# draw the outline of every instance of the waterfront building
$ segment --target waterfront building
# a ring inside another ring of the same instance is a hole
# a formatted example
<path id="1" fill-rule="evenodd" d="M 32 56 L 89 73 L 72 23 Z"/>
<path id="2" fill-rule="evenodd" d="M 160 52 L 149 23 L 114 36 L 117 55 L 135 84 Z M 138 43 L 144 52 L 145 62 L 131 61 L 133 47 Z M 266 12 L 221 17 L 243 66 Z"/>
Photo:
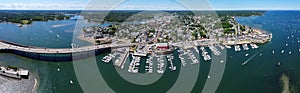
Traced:
<path id="1" fill-rule="evenodd" d="M 168 43 L 157 43 L 156 45 L 156 49 L 161 50 L 165 50 L 169 49 Z"/>

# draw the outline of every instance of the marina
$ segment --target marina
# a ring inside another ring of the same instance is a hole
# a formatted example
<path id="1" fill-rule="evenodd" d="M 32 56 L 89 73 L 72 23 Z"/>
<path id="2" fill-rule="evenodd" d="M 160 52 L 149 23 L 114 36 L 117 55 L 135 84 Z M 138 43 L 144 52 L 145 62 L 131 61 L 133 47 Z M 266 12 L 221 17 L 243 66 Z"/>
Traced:
<path id="1" fill-rule="evenodd" d="M 117 55 L 114 53 L 113 54 L 109 54 L 102 59 L 103 62 L 108 63 Z"/>
<path id="2" fill-rule="evenodd" d="M 216 48 L 213 46 L 209 46 L 209 48 L 212 52 L 213 54 L 217 56 L 221 55 L 221 52 L 218 51 L 217 48 Z"/>
<path id="3" fill-rule="evenodd" d="M 175 71 L 176 69 L 176 67 L 173 63 L 174 56 L 172 55 L 168 55 L 167 57 L 170 64 L 169 70 L 170 69 L 171 71 Z"/>
<path id="4" fill-rule="evenodd" d="M 128 59 L 129 53 L 129 49 L 127 48 L 122 48 L 124 49 L 119 49 L 124 52 L 118 52 L 118 54 L 120 55 L 119 59 L 118 57 L 114 63 L 114 65 L 121 68 L 122 69 L 123 69 L 126 62 L 127 57 Z"/>
<path id="5" fill-rule="evenodd" d="M 187 63 L 186 62 L 184 57 L 185 55 L 184 50 L 180 49 L 178 50 L 179 56 L 179 58 L 183 67 L 185 67 Z"/>
<path id="6" fill-rule="evenodd" d="M 145 67 L 145 71 L 147 71 L 147 73 L 153 73 L 153 57 L 151 55 L 148 60 L 147 58 L 146 64 L 147 64 Z"/>
<path id="7" fill-rule="evenodd" d="M 156 59 L 158 60 L 158 64 L 157 67 L 158 65 L 157 69 L 157 73 L 162 74 L 164 73 L 165 62 L 164 64 L 165 60 L 164 62 L 165 56 L 160 56 Z"/>
<path id="8" fill-rule="evenodd" d="M 129 67 L 128 72 L 133 73 L 138 73 L 140 64 L 139 62 L 140 62 L 141 57 L 132 56 L 133 60 L 131 62 Z"/>
<path id="9" fill-rule="evenodd" d="M 207 61 L 211 60 L 211 58 L 207 51 L 206 51 L 204 47 L 199 48 L 201 49 L 202 53 L 202 57 L 203 57 L 205 61 Z"/>

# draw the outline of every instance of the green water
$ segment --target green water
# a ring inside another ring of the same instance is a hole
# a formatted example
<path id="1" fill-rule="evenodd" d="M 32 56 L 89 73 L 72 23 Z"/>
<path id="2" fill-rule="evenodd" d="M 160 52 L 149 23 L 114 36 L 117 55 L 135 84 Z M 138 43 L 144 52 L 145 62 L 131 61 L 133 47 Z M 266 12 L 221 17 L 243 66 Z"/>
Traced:
<path id="1" fill-rule="evenodd" d="M 259 46 L 260 48 L 255 50 L 251 49 L 247 51 L 236 52 L 232 49 L 227 49 L 227 60 L 225 72 L 219 87 L 216 92 L 219 93 L 277 93 L 281 92 L 281 85 L 279 79 L 283 73 L 287 73 L 291 79 L 291 81 L 299 91 L 300 80 L 299 82 L 300 74 L 300 65 L 299 58 L 300 52 L 298 52 L 299 46 L 300 44 L 296 41 L 299 40 L 300 22 L 296 18 L 300 16 L 300 12 L 296 11 L 269 11 L 264 16 L 256 17 L 257 16 L 249 17 L 245 17 L 237 18 L 237 21 L 242 24 L 248 25 L 255 28 L 264 30 L 273 33 L 273 38 L 272 42 Z M 81 93 L 83 92 L 76 77 L 72 62 L 47 62 L 30 59 L 11 54 L 0 53 L 0 65 L 11 65 L 21 67 L 29 70 L 37 74 L 39 85 L 37 92 L 46 93 Z M 180 63 L 176 53 L 174 53 L 175 57 L 174 62 L 177 67 L 177 71 L 173 72 L 167 70 L 161 78 L 155 83 L 148 85 L 139 85 L 133 84 L 120 77 L 111 63 L 107 64 L 99 61 L 108 53 L 103 53 L 103 54 L 96 56 L 97 66 L 107 85 L 116 92 L 132 92 L 159 93 L 168 91 L 176 81 L 179 74 L 180 66 L 179 68 Z M 211 63 L 209 62 L 204 62 L 201 56 L 200 68 L 197 81 L 192 91 L 194 93 L 200 93 L 202 90 L 206 81 L 210 69 Z M 263 56 L 257 55 L 250 59 L 247 65 L 241 66 L 242 63 L 247 60 L 256 53 L 262 54 Z M 0 36 L 4 39 L 14 41 L 15 39 L 4 36 Z M 58 43 L 67 48 L 69 44 Z M 85 59 L 87 63 L 95 59 L 91 58 L 89 59 Z M 285 54 L 280 54 L 281 50 L 285 50 Z M 73 84 L 68 83 L 71 79 L 75 83 Z M 281 62 L 281 66 L 277 66 L 277 62 Z M 293 51 L 291 55 L 288 54 L 289 51 Z M 273 50 L 275 50 L 275 54 L 271 54 Z M 284 45 L 288 43 L 288 48 Z M 51 46 L 55 48 L 60 46 Z M 190 64 L 186 65 L 188 69 Z M 249 56 L 245 57 L 248 52 Z M 286 39 L 289 35 L 290 39 Z M 10 35 L 14 35 L 12 32 Z M 53 42 L 57 42 L 55 39 Z M 156 74 L 156 71 L 152 72 Z M 59 67 L 60 71 L 57 70 Z M 2 31 L 1 33 L 6 33 Z M 62 33 L 61 37 L 63 37 Z"/>

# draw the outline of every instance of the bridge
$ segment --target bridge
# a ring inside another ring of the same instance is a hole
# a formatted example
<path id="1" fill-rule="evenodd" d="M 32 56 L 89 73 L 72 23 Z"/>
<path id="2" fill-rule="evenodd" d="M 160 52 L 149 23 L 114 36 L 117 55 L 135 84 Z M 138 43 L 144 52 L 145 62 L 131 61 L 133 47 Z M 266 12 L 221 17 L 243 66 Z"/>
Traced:
<path id="1" fill-rule="evenodd" d="M 13 50 L 25 52 L 31 53 L 44 54 L 67 54 L 78 53 L 92 51 L 101 49 L 112 48 L 129 47 L 135 45 L 142 44 L 140 43 L 119 44 L 105 44 L 103 45 L 87 46 L 75 48 L 44 48 L 38 47 L 26 46 L 9 42 L 4 41 L 0 41 L 0 50 Z"/>
<path id="2" fill-rule="evenodd" d="M 80 47 L 68 48 L 46 48 L 40 47 L 28 46 L 0 40 L 0 52 L 6 53 L 10 53 L 26 57 L 28 58 L 40 60 L 52 62 L 57 62 L 61 61 L 63 62 L 75 60 L 80 60 L 85 58 L 94 57 L 94 56 L 105 52 L 108 52 L 112 49 L 110 48 L 115 48 L 130 47 L 135 45 L 146 44 L 144 43 L 137 43 L 117 44 L 111 44 L 97 45 Z"/>

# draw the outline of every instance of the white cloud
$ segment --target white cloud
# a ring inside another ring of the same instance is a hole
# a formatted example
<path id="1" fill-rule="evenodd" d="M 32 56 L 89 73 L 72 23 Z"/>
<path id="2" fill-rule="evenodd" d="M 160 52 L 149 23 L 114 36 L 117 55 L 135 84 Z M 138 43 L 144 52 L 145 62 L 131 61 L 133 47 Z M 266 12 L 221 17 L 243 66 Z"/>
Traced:
<path id="1" fill-rule="evenodd" d="M 34 3 L 30 4 L 16 3 L 11 3 L 7 4 L 0 4 L 1 8 L 0 6 L 0 9 L 11 10 L 78 10 L 83 8 L 84 6 L 84 4 L 48 4 Z"/>

